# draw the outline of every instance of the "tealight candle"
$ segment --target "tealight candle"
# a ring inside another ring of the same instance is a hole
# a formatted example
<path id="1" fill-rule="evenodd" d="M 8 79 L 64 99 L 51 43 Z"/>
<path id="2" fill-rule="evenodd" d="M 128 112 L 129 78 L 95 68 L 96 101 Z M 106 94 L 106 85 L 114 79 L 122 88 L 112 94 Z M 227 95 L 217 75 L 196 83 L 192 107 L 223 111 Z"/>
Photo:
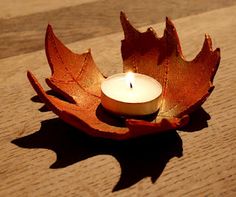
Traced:
<path id="1" fill-rule="evenodd" d="M 159 99 L 162 92 L 162 87 L 160 83 L 154 79 L 146 75 L 135 73 L 130 72 L 128 73 L 121 73 L 113 75 L 105 80 L 104 81 L 101 86 L 101 103 L 104 108 L 109 111 L 117 115 L 140 116 L 151 114 L 156 112 L 159 108 Z"/>

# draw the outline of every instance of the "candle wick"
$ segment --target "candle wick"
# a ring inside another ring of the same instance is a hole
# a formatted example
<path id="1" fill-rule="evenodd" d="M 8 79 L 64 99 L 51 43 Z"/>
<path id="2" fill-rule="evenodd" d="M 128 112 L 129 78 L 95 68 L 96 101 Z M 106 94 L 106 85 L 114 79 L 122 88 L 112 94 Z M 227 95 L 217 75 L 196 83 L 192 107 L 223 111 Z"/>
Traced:
<path id="1" fill-rule="evenodd" d="M 131 82 L 130 83 L 130 88 L 133 88 L 133 86 Z"/>

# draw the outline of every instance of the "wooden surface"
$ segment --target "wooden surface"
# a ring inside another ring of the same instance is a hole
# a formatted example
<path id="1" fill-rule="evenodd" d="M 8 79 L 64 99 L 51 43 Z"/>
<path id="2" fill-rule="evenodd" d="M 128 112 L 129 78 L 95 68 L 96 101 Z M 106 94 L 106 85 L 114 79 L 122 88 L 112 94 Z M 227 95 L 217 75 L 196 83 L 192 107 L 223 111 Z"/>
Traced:
<path id="1" fill-rule="evenodd" d="M 41 1 L 32 1 L 24 0 L 21 5 L 15 1 L 1 1 L 0 11 L 0 92 L 0 196 L 236 196 L 236 65 L 236 1 L 185 1 L 158 1 L 150 0 L 145 3 L 129 1 L 116 1 L 112 0 L 96 1 L 87 0 L 79 1 L 66 1 L 65 5 L 53 1 L 47 6 Z M 119 10 L 124 10 L 132 22 L 143 30 L 148 26 L 152 26 L 160 36 L 163 32 L 165 15 L 171 16 L 177 29 L 185 56 L 190 60 L 197 54 L 201 47 L 204 39 L 204 33 L 210 34 L 213 41 L 213 48 L 220 47 L 222 56 L 220 66 L 214 81 L 216 87 L 212 94 L 200 110 L 194 114 L 190 125 L 180 130 L 161 135 L 147 137 L 125 142 L 116 142 L 89 137 L 59 120 L 54 114 L 44 108 L 36 96 L 26 77 L 26 71 L 30 69 L 45 86 L 44 78 L 48 77 L 50 72 L 43 48 L 45 30 L 48 20 L 54 27 L 55 33 L 73 50 L 81 53 L 92 47 L 92 54 L 100 70 L 107 76 L 122 70 L 122 62 L 120 52 L 120 41 L 123 37 L 119 23 Z"/>

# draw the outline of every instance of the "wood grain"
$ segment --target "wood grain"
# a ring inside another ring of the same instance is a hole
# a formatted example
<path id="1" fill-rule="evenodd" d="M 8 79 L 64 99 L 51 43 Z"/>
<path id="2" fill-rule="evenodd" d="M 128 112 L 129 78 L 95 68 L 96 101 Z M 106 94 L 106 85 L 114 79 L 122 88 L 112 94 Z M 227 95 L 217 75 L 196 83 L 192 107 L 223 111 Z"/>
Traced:
<path id="1" fill-rule="evenodd" d="M 33 0 L 35 1 L 27 0 L 20 0 L 22 1 L 14 0 L 9 0 L 11 1 L 5 0 L 1 0 L 0 5 L 1 7 L 0 18 L 5 19 L 7 19 L 15 17 L 29 15 L 35 13 L 48 11 L 57 9 L 65 7 L 77 6 L 83 4 L 95 1 L 97 0 L 67 0 L 61 1 L 53 0 L 47 1 L 43 0 Z"/>
<path id="2" fill-rule="evenodd" d="M 134 4 L 132 0 L 122 0 L 118 1 L 114 0 L 105 0 L 72 6 L 72 1 L 63 7 L 59 4 L 55 7 L 56 9 L 48 10 L 53 3 L 46 7 L 42 2 L 35 8 L 31 9 L 37 11 L 28 15 L 15 17 L 7 19 L 0 19 L 0 58 L 3 58 L 39 50 L 44 48 L 44 34 L 47 24 L 50 23 L 58 33 L 60 37 L 65 43 L 69 43 L 83 39 L 87 39 L 112 33 L 121 31 L 121 28 L 119 20 L 119 14 L 121 10 L 125 11 L 131 20 L 133 20 L 135 25 L 139 27 L 163 21 L 165 16 L 168 16 L 173 19 L 200 13 L 236 4 L 236 0 L 213 0 L 207 1 L 203 0 L 193 1 L 174 1 L 170 0 L 166 1 L 158 0 L 145 0 L 147 1 L 137 0 Z M 41 8 L 45 8 L 45 12 L 40 12 Z M 35 0 L 34 3 L 30 3 L 31 7 L 34 7 Z M 21 4 L 22 7 L 25 4 Z M 26 14 L 28 9 L 26 8 Z"/>
<path id="3" fill-rule="evenodd" d="M 192 59 L 201 48 L 204 38 L 204 33 L 209 33 L 213 39 L 213 48 L 221 47 L 222 59 L 214 83 L 216 87 L 212 94 L 203 107 L 211 118 L 206 123 L 196 121 L 202 118 L 206 121 L 209 117 L 204 112 L 195 115 L 195 120 L 198 124 L 193 127 L 186 128 L 169 138 L 164 139 L 179 140 L 184 144 L 172 148 L 183 148 L 183 155 L 172 154 L 175 151 L 167 152 L 158 147 L 144 148 L 142 152 L 138 147 L 143 145 L 143 141 L 138 141 L 135 147 L 141 152 L 135 152 L 134 147 L 127 145 L 114 145 L 114 143 L 87 137 L 71 127 L 56 119 L 54 114 L 50 112 L 41 112 L 37 110 L 43 105 L 30 100 L 35 94 L 26 78 L 26 70 L 31 70 L 38 77 L 45 87 L 44 78 L 49 76 L 49 69 L 43 50 L 6 58 L 0 60 L 1 69 L 0 78 L 1 103 L 0 110 L 0 196 L 236 196 L 236 96 L 236 69 L 235 65 L 236 57 L 236 26 L 235 22 L 236 14 L 236 5 L 200 14 L 185 17 L 174 21 L 183 47 L 183 52 L 188 59 Z M 88 48 L 92 48 L 92 54 L 102 72 L 108 75 L 121 71 L 120 41 L 123 37 L 122 33 L 118 32 L 113 34 L 75 42 L 68 45 L 73 51 L 84 52 Z M 113 192 L 112 191 L 124 172 L 123 164 L 127 165 L 127 170 L 132 172 L 128 177 L 124 178 L 123 188 Z M 164 23 L 150 25 L 161 34 Z M 159 136 L 155 136 L 147 142 L 158 142 Z M 168 140 L 161 144 L 167 149 Z M 174 155 L 166 158 L 170 154 Z"/>

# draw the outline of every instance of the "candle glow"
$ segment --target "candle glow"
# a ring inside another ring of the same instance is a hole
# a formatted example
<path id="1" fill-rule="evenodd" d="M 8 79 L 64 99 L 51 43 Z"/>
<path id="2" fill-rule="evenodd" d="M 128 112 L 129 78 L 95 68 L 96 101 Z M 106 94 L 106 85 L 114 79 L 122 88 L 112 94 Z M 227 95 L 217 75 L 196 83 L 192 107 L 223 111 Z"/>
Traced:
<path id="1" fill-rule="evenodd" d="M 159 97 L 162 91 L 162 88 L 159 82 L 152 78 L 146 75 L 135 73 L 130 72 L 117 74 L 107 78 L 102 84 L 101 87 L 101 102 L 104 108 L 114 113 L 124 115 L 145 115 L 153 113 L 157 111 L 159 106 Z"/>

